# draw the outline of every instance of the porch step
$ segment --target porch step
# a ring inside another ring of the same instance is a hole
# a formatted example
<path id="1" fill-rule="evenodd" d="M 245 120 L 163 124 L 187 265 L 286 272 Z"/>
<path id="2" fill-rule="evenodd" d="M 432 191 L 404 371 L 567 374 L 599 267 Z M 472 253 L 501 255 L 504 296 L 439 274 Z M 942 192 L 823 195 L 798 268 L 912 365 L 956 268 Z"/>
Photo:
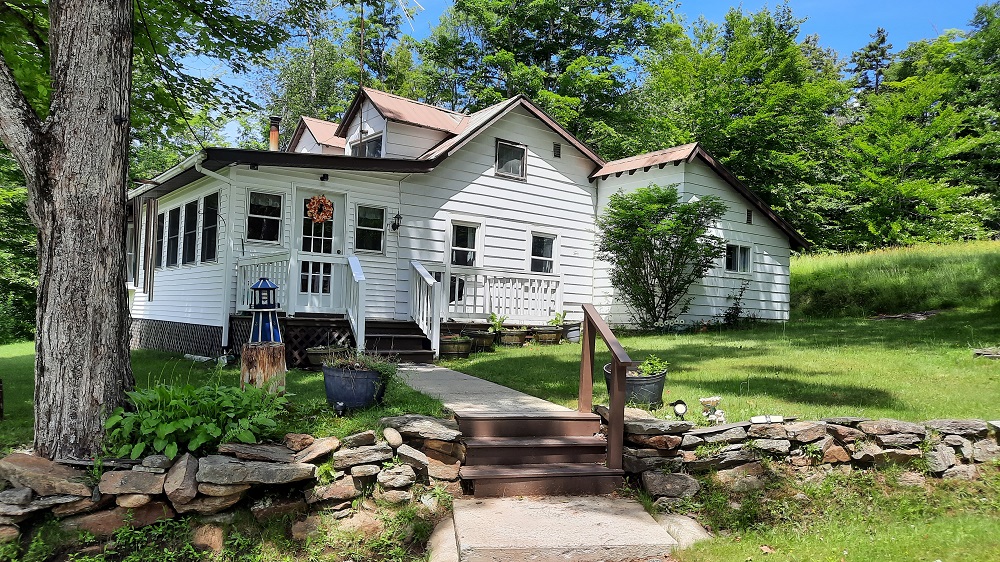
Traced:
<path id="1" fill-rule="evenodd" d="M 563 437 L 472 437 L 463 439 L 467 448 L 466 465 L 474 466 L 483 465 L 509 465 L 555 463 L 604 463 L 606 456 L 606 440 L 598 437 L 575 436 Z"/>
<path id="2" fill-rule="evenodd" d="M 460 470 L 460 476 L 465 487 L 477 497 L 495 497 L 521 495 L 599 495 L 610 494 L 622 484 L 624 472 L 620 469 L 610 469 L 598 464 L 582 463 L 550 463 L 542 464 L 463 466 Z"/>
<path id="3" fill-rule="evenodd" d="M 592 436 L 599 431 L 601 420 L 597 414 L 569 411 L 562 412 L 556 411 L 509 413 L 472 412 L 456 412 L 456 418 L 463 435 L 479 438 L 486 437 L 545 437 Z"/>
<path id="4" fill-rule="evenodd" d="M 390 350 L 399 352 L 404 351 L 417 351 L 430 350 L 430 341 L 422 334 L 413 335 L 409 334 L 375 333 L 366 333 L 365 340 L 365 348 L 374 351 Z"/>
<path id="5" fill-rule="evenodd" d="M 423 336 L 423 332 L 416 323 L 411 321 L 391 320 L 367 318 L 366 321 L 366 334 L 383 334 L 406 335 L 416 335 Z"/>

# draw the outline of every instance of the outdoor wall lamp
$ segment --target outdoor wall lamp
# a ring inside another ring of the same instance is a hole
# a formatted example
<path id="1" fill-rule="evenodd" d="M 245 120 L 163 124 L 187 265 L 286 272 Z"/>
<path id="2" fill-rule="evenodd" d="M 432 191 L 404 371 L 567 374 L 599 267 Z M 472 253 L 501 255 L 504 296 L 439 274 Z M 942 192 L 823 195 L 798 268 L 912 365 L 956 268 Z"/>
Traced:
<path id="1" fill-rule="evenodd" d="M 320 176 L 320 181 L 324 181 L 324 182 L 329 180 L 329 174 L 325 173 Z"/>
<path id="2" fill-rule="evenodd" d="M 398 231 L 401 225 L 402 215 L 398 213 L 393 217 L 393 222 L 389 225 L 393 231 Z"/>

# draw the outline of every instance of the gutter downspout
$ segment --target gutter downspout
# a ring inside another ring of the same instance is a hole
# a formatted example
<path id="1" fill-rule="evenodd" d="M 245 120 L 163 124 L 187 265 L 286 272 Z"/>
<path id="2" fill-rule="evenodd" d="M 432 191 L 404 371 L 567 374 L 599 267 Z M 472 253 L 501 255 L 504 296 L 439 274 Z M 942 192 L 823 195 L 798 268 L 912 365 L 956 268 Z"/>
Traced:
<path id="1" fill-rule="evenodd" d="M 226 221 L 224 225 L 226 230 L 226 252 L 223 262 L 223 301 L 221 322 L 222 326 L 222 337 L 220 343 L 220 348 L 229 343 L 230 322 L 229 320 L 232 282 L 230 280 L 230 273 L 233 269 L 232 258 L 233 251 L 231 222 Z M 207 158 L 207 153 L 202 151 L 194 162 L 194 169 L 203 175 L 224 183 L 229 187 L 226 196 L 227 217 L 232 209 L 233 190 L 233 183 L 231 179 L 216 172 L 205 168 L 201 165 Z M 217 210 L 221 215 L 221 209 Z"/>

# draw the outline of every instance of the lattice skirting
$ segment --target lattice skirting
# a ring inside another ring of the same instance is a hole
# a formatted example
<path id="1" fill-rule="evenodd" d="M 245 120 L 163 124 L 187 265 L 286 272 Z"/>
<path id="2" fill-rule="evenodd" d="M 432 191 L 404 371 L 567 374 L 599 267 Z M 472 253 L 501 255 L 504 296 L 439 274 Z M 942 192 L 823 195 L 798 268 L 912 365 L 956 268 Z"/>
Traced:
<path id="1" fill-rule="evenodd" d="M 219 356 L 222 352 L 222 327 L 201 325 L 150 319 L 133 319 L 131 329 L 131 336 L 130 347 L 134 349 L 149 349 L 213 357 Z"/>
<path id="2" fill-rule="evenodd" d="M 347 320 L 340 318 L 297 318 L 279 317 L 279 324 L 286 348 L 286 359 L 289 367 L 301 368 L 310 366 L 306 349 L 312 347 L 329 345 L 351 347 L 355 345 L 353 335 Z M 230 319 L 230 326 L 228 347 L 237 352 L 245 342 L 249 341 L 252 318 L 248 315 L 232 315 Z"/>

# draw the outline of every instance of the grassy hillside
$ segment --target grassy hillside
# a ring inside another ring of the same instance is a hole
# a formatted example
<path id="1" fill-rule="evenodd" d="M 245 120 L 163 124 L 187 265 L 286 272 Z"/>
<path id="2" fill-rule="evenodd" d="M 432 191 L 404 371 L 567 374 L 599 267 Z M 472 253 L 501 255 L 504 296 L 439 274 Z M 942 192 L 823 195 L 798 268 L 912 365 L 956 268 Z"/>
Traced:
<path id="1" fill-rule="evenodd" d="M 1000 241 L 983 241 L 942 245 L 920 245 L 908 248 L 884 250 L 860 254 L 844 254 L 796 257 L 791 262 L 791 305 L 794 316 L 827 317 L 868 316 L 873 314 L 910 312 L 959 307 L 990 308 L 996 305 L 1000 294 Z"/>

